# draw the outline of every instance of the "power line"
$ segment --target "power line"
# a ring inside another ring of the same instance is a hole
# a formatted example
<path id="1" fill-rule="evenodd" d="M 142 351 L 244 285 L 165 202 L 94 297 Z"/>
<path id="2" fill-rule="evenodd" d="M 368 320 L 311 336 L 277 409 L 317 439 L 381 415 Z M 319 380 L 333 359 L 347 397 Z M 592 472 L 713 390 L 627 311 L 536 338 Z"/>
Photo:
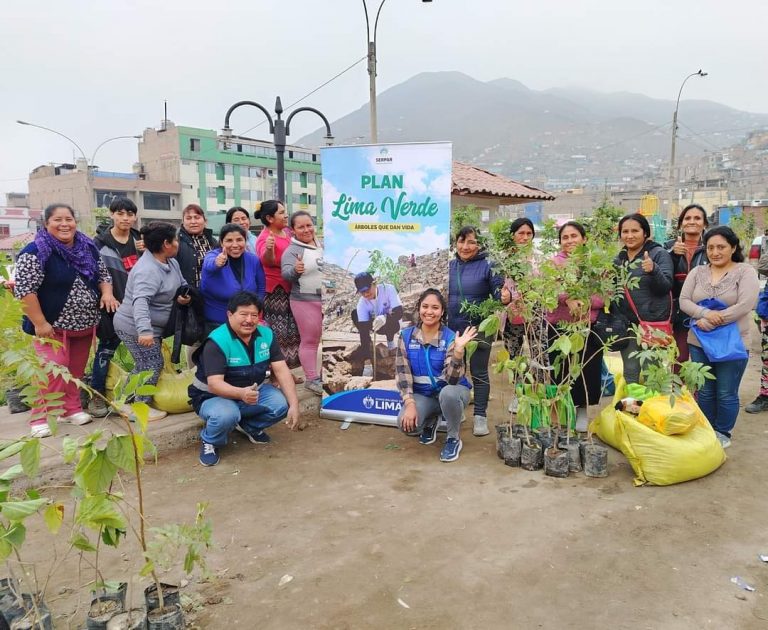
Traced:
<path id="1" fill-rule="evenodd" d="M 362 57 L 337 74 L 294 102 L 285 107 L 284 109 L 288 110 L 318 91 L 350 70 L 357 65 L 368 58 L 367 55 Z M 243 136 L 258 127 L 266 123 L 268 121 L 264 120 L 257 124 L 237 135 Z"/>
<path id="2" fill-rule="evenodd" d="M 594 149 L 593 152 L 597 152 L 623 144 L 632 140 L 657 131 L 662 129 L 671 125 L 671 123 L 664 123 L 664 124 L 655 126 L 649 129 L 637 134 L 623 139 L 607 145 L 602 146 L 598 149 Z"/>

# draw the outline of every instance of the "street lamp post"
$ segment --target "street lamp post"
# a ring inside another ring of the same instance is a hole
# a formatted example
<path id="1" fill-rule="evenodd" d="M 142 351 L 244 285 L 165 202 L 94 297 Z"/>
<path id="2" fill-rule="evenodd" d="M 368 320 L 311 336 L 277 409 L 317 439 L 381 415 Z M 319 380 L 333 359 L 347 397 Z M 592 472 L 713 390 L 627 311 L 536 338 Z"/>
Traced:
<path id="1" fill-rule="evenodd" d="M 371 38 L 371 32 L 369 16 L 366 0 L 362 0 L 366 22 L 367 44 L 368 58 L 367 69 L 369 76 L 369 101 L 370 129 L 371 143 L 378 143 L 377 116 L 376 90 L 377 56 L 376 45 L 377 39 L 377 28 L 380 14 L 383 6 L 386 0 L 381 0 L 375 15 L 373 30 L 373 38 Z M 423 3 L 429 3 L 433 0 L 422 0 Z"/>
<path id="2" fill-rule="evenodd" d="M 86 170 L 86 192 L 88 200 L 88 213 L 92 211 L 91 205 L 95 203 L 92 184 L 92 169 L 95 165 L 95 158 L 100 148 L 109 142 L 120 139 L 142 139 L 141 135 L 121 135 L 106 139 L 97 146 L 92 155 L 90 163 L 82 148 L 71 138 L 60 132 L 50 128 L 40 125 L 20 120 L 16 120 L 18 124 L 29 126 L 45 130 L 64 138 L 77 148 L 85 162 Z"/>
<path id="3" fill-rule="evenodd" d="M 324 114 L 312 107 L 301 107 L 295 110 L 284 120 L 282 119 L 283 109 L 279 95 L 276 99 L 275 108 L 276 119 L 273 119 L 268 110 L 260 104 L 253 101 L 240 101 L 234 104 L 226 111 L 222 135 L 230 139 L 233 135 L 230 125 L 230 117 L 237 108 L 248 105 L 259 109 L 266 117 L 269 124 L 269 132 L 273 137 L 273 143 L 275 148 L 277 160 L 278 195 L 280 201 L 285 203 L 285 176 L 284 157 L 287 138 L 290 134 L 290 122 L 297 113 L 304 111 L 310 111 L 320 117 L 325 125 L 327 133 L 326 138 L 329 142 L 333 140 L 330 124 Z"/>
<path id="4" fill-rule="evenodd" d="M 675 189 L 674 175 L 674 171 L 676 152 L 676 137 L 678 125 L 677 124 L 679 105 L 682 92 L 687 81 L 694 76 L 706 77 L 708 73 L 700 69 L 696 72 L 692 73 L 685 78 L 682 83 L 679 91 L 673 116 L 672 134 L 671 153 L 670 161 L 669 178 L 671 184 Z"/>

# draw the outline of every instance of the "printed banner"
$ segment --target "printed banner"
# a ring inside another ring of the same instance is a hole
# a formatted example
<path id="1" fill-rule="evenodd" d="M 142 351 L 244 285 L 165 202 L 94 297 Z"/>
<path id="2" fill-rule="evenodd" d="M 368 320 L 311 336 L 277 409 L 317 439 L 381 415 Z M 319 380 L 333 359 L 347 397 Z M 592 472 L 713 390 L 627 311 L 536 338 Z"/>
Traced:
<path id="1" fill-rule="evenodd" d="M 400 330 L 415 323 L 417 297 L 427 288 L 433 287 L 447 293 L 452 157 L 451 143 L 441 143 L 393 144 L 322 148 L 324 262 L 322 364 L 324 394 L 320 415 L 331 419 L 394 425 L 402 403 L 395 384 L 395 352 Z"/>

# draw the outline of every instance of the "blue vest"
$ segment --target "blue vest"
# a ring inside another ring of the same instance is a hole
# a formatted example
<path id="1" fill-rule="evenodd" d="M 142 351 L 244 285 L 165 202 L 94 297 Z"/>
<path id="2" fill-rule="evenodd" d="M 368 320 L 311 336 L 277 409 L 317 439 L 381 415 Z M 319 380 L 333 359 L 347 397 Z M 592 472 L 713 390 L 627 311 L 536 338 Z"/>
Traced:
<path id="1" fill-rule="evenodd" d="M 66 261 L 54 251 L 46 262 L 43 268 L 44 279 L 37 291 L 37 295 L 41 310 L 47 322 L 53 324 L 59 317 L 66 303 L 78 274 Z M 96 296 L 100 295 L 98 276 L 95 280 L 87 280 L 84 276 L 80 276 L 86 285 Z M 23 316 L 22 329 L 27 334 L 34 335 L 34 326 L 27 316 Z M 38 255 L 38 249 L 36 243 L 32 242 L 23 248 L 19 254 L 27 254 Z M 95 247 L 88 249 L 98 263 L 99 255 Z"/>
<path id="2" fill-rule="evenodd" d="M 409 363 L 414 380 L 413 385 L 413 392 L 426 396 L 432 396 L 438 394 L 442 388 L 447 385 L 446 381 L 440 378 L 443 371 L 448 347 L 456 335 L 453 331 L 443 326 L 440 330 L 440 334 L 437 348 L 430 343 L 422 345 L 420 341 L 412 336 L 416 327 L 405 328 L 401 333 L 406 351 L 406 356 Z M 462 376 L 458 383 L 471 389 L 471 385 L 466 378 Z"/>

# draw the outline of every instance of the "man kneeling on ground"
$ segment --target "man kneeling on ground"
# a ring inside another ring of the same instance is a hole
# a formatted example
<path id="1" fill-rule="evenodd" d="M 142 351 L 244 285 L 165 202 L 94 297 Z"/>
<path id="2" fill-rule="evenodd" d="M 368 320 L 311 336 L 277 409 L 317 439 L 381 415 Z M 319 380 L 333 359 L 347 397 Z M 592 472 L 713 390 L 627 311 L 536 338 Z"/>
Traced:
<path id="1" fill-rule="evenodd" d="M 205 423 L 201 436 L 200 463 L 205 466 L 217 465 L 220 458 L 217 449 L 225 445 L 232 429 L 242 432 L 253 444 L 267 444 L 271 440 L 264 430 L 286 417 L 286 423 L 291 430 L 299 429 L 299 407 L 294 381 L 271 329 L 259 324 L 263 310 L 261 299 L 252 292 L 239 292 L 230 299 L 227 308 L 227 322 L 214 329 L 201 347 L 195 353 L 197 369 L 194 379 L 188 390 L 193 408 Z M 280 389 L 265 381 L 270 370 L 276 379 Z"/>

